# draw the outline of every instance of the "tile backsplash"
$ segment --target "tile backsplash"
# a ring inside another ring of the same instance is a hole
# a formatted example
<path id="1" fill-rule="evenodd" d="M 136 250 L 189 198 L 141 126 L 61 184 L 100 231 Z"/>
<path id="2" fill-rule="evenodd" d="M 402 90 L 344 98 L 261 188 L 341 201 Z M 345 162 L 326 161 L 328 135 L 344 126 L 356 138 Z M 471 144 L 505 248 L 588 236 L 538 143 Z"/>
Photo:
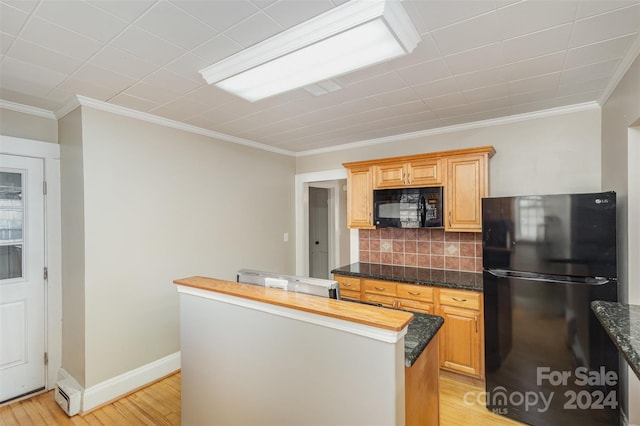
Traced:
<path id="1" fill-rule="evenodd" d="M 445 232 L 440 229 L 419 228 L 415 229 L 391 228 L 382 228 L 371 230 L 359 230 L 360 262 L 377 263 L 394 265 L 477 272 L 482 272 L 482 250 L 481 233 L 459 232 Z"/>

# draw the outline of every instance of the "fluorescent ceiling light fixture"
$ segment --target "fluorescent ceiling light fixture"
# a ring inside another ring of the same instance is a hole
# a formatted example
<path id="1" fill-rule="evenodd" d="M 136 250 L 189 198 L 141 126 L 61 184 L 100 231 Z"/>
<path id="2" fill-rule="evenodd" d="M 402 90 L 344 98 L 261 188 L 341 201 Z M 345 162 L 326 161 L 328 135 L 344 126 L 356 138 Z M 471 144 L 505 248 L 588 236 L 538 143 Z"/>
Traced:
<path id="1" fill-rule="evenodd" d="M 287 30 L 199 71 L 206 81 L 252 102 L 349 72 L 410 53 L 420 41 L 420 37 L 399 0 L 352 0 Z"/>

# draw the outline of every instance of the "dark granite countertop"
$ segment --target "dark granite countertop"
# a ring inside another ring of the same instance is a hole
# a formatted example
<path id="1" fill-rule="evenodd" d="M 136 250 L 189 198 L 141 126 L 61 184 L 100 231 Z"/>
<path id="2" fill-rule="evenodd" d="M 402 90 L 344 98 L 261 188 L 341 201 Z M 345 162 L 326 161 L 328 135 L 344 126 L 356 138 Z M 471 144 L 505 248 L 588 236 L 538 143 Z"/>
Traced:
<path id="1" fill-rule="evenodd" d="M 412 367 L 415 362 L 444 323 L 444 319 L 439 316 L 432 315 L 411 311 L 407 311 L 412 313 L 414 317 L 407 327 L 407 332 L 404 338 L 405 362 L 405 367 Z M 383 309 L 393 309 L 380 306 L 373 303 L 350 299 L 341 299 L 350 302 L 359 303 L 378 306 Z"/>
<path id="2" fill-rule="evenodd" d="M 483 278 L 481 273 L 445 270 L 371 263 L 359 262 L 334 269 L 330 273 L 348 276 L 395 281 L 421 285 L 425 285 L 476 291 L 483 291 Z"/>
<path id="3" fill-rule="evenodd" d="M 404 340 L 405 356 L 405 367 L 412 367 L 415 362 L 438 331 L 442 326 L 445 320 L 439 316 L 413 312 L 414 318 L 408 326 Z"/>
<path id="4" fill-rule="evenodd" d="M 635 373 L 640 379 L 640 305 L 630 305 L 612 302 L 595 301 L 591 303 L 592 310 Z"/>

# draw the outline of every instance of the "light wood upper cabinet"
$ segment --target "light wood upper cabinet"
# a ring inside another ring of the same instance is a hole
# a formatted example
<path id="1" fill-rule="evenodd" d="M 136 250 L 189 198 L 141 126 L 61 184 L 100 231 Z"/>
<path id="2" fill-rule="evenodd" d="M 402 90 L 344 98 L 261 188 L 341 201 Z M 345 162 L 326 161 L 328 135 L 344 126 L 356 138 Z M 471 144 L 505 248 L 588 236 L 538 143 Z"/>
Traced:
<path id="1" fill-rule="evenodd" d="M 481 154 L 453 156 L 446 159 L 447 167 L 447 179 L 445 203 L 445 231 L 480 232 L 482 227 L 481 218 L 481 198 L 488 196 L 488 154 Z"/>
<path id="2" fill-rule="evenodd" d="M 445 188 L 444 211 L 446 231 L 481 232 L 481 198 L 488 196 L 488 171 L 489 159 L 496 153 L 492 146 L 483 147 L 364 161 L 342 164 L 347 169 L 348 203 L 347 210 L 349 228 L 371 229 L 375 228 L 373 224 L 373 190 L 412 187 L 443 186 Z"/>
<path id="3" fill-rule="evenodd" d="M 374 228 L 373 223 L 373 197 L 371 169 L 368 165 L 364 167 L 355 167 L 347 169 L 347 223 L 349 228 L 358 228 L 363 229 Z"/>
<path id="4" fill-rule="evenodd" d="M 409 187 L 433 186 L 442 184 L 442 163 L 441 159 L 427 159 L 425 160 L 411 160 L 394 163 L 390 163 L 378 164 L 373 166 L 374 183 L 373 185 L 374 189 L 396 188 Z"/>

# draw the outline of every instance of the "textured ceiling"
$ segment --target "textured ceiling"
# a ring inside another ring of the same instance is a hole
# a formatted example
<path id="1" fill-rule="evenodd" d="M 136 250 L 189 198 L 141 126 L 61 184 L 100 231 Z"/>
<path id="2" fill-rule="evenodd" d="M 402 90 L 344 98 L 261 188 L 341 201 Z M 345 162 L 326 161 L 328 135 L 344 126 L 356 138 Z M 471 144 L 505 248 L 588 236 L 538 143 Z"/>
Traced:
<path id="1" fill-rule="evenodd" d="M 171 120 L 292 153 L 315 150 L 441 127 L 590 102 L 601 102 L 640 50 L 640 1 L 596 0 L 553 0 L 545 1 L 483 0 L 464 1 L 406 0 L 402 2 L 422 38 L 417 48 L 407 56 L 333 79 L 342 89 L 316 97 L 303 88 L 252 103 L 205 84 L 197 70 L 343 3 L 339 0 L 159 0 L 114 1 L 110 0 L 0 1 L 0 105 L 24 105 L 58 113 L 77 95 Z"/>

